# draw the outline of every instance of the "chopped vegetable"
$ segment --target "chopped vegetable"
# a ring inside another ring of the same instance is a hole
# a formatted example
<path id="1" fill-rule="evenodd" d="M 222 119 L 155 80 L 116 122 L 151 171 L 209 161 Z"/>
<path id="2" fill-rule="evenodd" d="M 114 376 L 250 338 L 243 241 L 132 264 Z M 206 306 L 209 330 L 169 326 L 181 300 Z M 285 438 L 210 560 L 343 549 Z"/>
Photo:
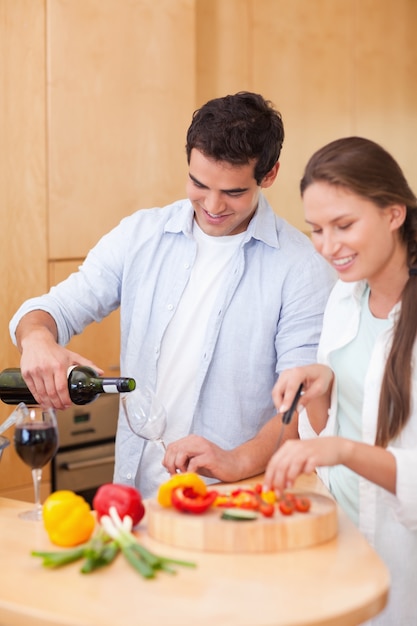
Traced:
<path id="1" fill-rule="evenodd" d="M 133 526 L 135 526 L 143 519 L 145 512 L 145 508 L 139 491 L 133 487 L 126 485 L 110 483 L 106 483 L 99 487 L 93 499 L 93 507 L 97 514 L 99 521 L 103 515 L 109 515 L 109 510 L 111 506 L 115 507 L 121 519 L 127 515 L 131 517 L 133 521 Z"/>
<path id="2" fill-rule="evenodd" d="M 176 487 L 172 492 L 171 496 L 172 504 L 176 509 L 182 512 L 196 514 L 201 514 L 207 511 L 213 504 L 217 497 L 217 491 L 213 490 L 209 490 L 203 495 L 202 495 L 195 491 L 193 487 Z"/>
<path id="3" fill-rule="evenodd" d="M 287 498 L 283 498 L 283 499 L 279 501 L 279 508 L 280 512 L 284 515 L 292 515 L 295 509 L 295 502 L 291 499 Z"/>
<path id="4" fill-rule="evenodd" d="M 259 512 L 265 517 L 270 517 L 274 516 L 275 511 L 275 507 L 274 504 L 262 501 L 259 505 Z"/>
<path id="5" fill-rule="evenodd" d="M 277 502 L 277 497 L 274 491 L 273 490 L 270 490 L 266 491 L 262 491 L 260 494 L 261 500 L 267 503 L 273 504 Z"/>
<path id="6" fill-rule="evenodd" d="M 275 511 L 275 507 L 276 497 L 273 491 L 262 493 L 262 484 L 258 483 L 252 488 L 247 487 L 234 489 L 230 494 L 219 494 L 214 503 L 214 507 L 229 508 L 234 508 L 258 511 L 265 517 L 270 517 L 274 515 Z"/>
<path id="7" fill-rule="evenodd" d="M 139 543 L 132 532 L 133 520 L 127 514 L 122 520 L 118 514 L 116 508 L 112 506 L 109 510 L 109 515 L 101 516 L 101 525 L 96 535 L 90 541 L 71 550 L 56 552 L 46 552 L 32 551 L 32 556 L 43 558 L 43 567 L 56 568 L 81 559 L 85 559 L 80 571 L 85 574 L 112 563 L 119 552 L 123 554 L 129 564 L 146 579 L 154 578 L 156 573 L 160 570 L 170 574 L 177 574 L 174 565 L 190 567 L 197 567 L 194 562 L 173 559 L 157 555 L 151 552 Z"/>
<path id="8" fill-rule="evenodd" d="M 295 502 L 295 509 L 299 512 L 308 512 L 311 506 L 311 502 L 309 498 L 305 497 L 296 497 Z"/>
<path id="9" fill-rule="evenodd" d="M 164 507 L 168 507 L 172 506 L 172 491 L 178 487 L 192 487 L 197 494 L 205 495 L 207 488 L 206 484 L 202 478 L 198 474 L 191 472 L 186 472 L 181 474 L 176 474 L 167 481 L 160 485 L 157 496 L 157 500 L 160 505 Z"/>
<path id="10" fill-rule="evenodd" d="M 221 515 L 221 519 L 232 521 L 253 521 L 258 518 L 258 514 L 254 510 L 235 508 L 228 508 L 223 511 Z"/>
<path id="11" fill-rule="evenodd" d="M 69 490 L 58 490 L 49 495 L 44 502 L 42 510 L 43 520 L 45 528 L 52 543 L 61 547 L 73 547 L 81 544 L 89 540 L 92 535 L 96 522 L 90 506 L 82 497 Z"/>
<path id="12" fill-rule="evenodd" d="M 119 551 L 117 543 L 111 540 L 101 527 L 95 536 L 89 541 L 75 548 L 68 550 L 56 552 L 48 551 L 32 551 L 32 555 L 43 559 L 43 566 L 49 568 L 58 568 L 84 558 L 86 559 L 81 569 L 81 573 L 88 573 L 112 562 Z"/>
<path id="13" fill-rule="evenodd" d="M 153 578 L 158 570 L 162 570 L 171 574 L 177 573 L 170 565 L 176 565 L 192 567 L 197 566 L 194 562 L 178 560 L 168 558 L 156 555 L 137 542 L 136 538 L 132 533 L 132 520 L 126 515 L 122 521 L 115 508 L 110 506 L 109 516 L 104 516 L 100 519 L 104 529 L 116 542 L 129 564 L 145 578 Z"/>

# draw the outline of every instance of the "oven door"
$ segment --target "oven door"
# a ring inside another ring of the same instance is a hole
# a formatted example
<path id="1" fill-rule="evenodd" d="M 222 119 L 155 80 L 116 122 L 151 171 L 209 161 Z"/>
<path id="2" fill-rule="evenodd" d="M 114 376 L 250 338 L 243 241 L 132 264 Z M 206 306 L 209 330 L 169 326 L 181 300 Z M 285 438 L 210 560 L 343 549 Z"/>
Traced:
<path id="1" fill-rule="evenodd" d="M 98 487 L 106 482 L 112 482 L 113 478 L 115 455 L 115 447 L 114 440 L 112 440 L 68 450 L 59 450 L 52 462 L 52 490 L 70 490 L 84 497 L 90 504 Z"/>

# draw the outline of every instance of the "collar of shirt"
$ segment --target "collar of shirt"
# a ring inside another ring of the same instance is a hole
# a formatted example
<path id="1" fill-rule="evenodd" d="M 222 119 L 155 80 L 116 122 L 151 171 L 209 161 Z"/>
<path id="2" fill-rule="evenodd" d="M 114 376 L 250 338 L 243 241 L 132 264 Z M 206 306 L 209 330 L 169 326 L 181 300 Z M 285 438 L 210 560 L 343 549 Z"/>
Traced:
<path id="1" fill-rule="evenodd" d="M 259 198 L 258 206 L 252 219 L 249 224 L 247 231 L 247 236 L 243 239 L 243 244 L 247 243 L 250 239 L 254 238 L 274 248 L 279 248 L 279 242 L 274 213 L 269 210 L 268 200 L 261 194 Z M 183 204 L 183 209 L 175 213 L 172 216 L 167 222 L 164 231 L 174 233 L 183 232 L 185 236 L 192 238 L 192 224 L 194 217 L 194 213 L 192 205 L 190 201 L 186 202 L 182 200 Z"/>

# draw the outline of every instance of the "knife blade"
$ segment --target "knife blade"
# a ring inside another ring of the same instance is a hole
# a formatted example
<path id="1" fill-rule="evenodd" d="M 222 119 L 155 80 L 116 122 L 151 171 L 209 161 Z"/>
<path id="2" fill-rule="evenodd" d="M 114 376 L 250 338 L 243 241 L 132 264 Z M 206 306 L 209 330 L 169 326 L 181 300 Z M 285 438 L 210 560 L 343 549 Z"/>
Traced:
<path id="1" fill-rule="evenodd" d="M 283 413 L 282 418 L 282 424 L 277 443 L 276 449 L 278 449 L 281 444 L 285 428 L 291 421 L 293 414 L 296 409 L 298 402 L 302 392 L 303 387 L 303 383 L 301 383 L 295 395 L 291 405 L 288 410 Z"/>

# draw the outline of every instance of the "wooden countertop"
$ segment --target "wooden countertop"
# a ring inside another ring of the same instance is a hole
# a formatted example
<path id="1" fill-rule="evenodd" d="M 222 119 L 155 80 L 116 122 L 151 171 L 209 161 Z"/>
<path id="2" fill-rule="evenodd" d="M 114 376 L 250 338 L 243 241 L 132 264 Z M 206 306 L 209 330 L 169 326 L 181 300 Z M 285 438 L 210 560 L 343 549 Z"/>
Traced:
<path id="1" fill-rule="evenodd" d="M 80 563 L 75 563 L 58 570 L 42 568 L 41 560 L 29 555 L 32 550 L 54 550 L 41 523 L 19 520 L 18 513 L 28 507 L 26 503 L 0 497 L 0 561 L 2 573 L 0 585 L 0 626 L 115 626 L 122 623 L 131 626 L 177 626 L 189 624 L 200 626 L 349 626 L 359 624 L 379 613 L 386 604 L 389 586 L 389 574 L 385 565 L 342 511 L 338 508 L 339 530 L 337 538 L 312 548 L 267 554 L 218 554 L 172 548 L 152 540 L 146 535 L 146 522 L 140 525 L 137 534 L 142 543 L 158 554 L 196 561 L 197 569 L 178 568 L 176 577 L 162 573 L 154 580 L 144 580 L 119 556 L 111 566 L 89 575 L 79 574 Z M 328 493 L 316 476 L 301 476 L 296 486 L 300 490 Z"/>

